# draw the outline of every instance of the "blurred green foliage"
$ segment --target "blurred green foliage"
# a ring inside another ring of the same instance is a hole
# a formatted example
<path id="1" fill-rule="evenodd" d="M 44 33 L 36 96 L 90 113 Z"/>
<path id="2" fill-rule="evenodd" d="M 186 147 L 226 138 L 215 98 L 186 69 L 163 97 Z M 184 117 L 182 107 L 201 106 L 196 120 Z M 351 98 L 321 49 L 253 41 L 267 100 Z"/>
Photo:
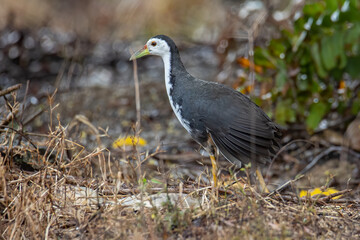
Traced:
<path id="1" fill-rule="evenodd" d="M 264 74 L 257 74 L 258 81 L 271 81 L 275 78 L 275 86 L 271 89 L 272 99 L 276 106 L 275 117 L 277 122 L 281 124 L 299 122 L 305 122 L 308 130 L 313 131 L 330 111 L 336 111 L 340 114 L 357 114 L 360 109 L 360 96 L 354 96 L 354 92 L 349 87 L 354 79 L 359 79 L 360 75 L 360 12 L 358 0 L 324 0 L 310 3 L 305 5 L 301 16 L 296 19 L 293 26 L 293 30 L 282 30 L 280 38 L 272 40 L 266 48 L 255 48 L 255 64 L 267 69 Z"/>

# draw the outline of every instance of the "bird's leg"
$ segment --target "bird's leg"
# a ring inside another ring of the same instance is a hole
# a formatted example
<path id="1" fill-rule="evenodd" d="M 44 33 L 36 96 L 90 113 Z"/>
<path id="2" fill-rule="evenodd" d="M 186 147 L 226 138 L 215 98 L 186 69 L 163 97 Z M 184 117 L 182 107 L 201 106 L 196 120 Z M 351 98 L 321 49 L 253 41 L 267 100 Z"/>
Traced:
<path id="1" fill-rule="evenodd" d="M 215 155 L 211 154 L 210 153 L 210 157 L 212 165 L 212 170 L 213 180 L 214 188 L 217 188 L 217 164 Z"/>
<path id="2" fill-rule="evenodd" d="M 261 172 L 259 168 L 257 166 L 256 170 L 256 174 L 261 188 L 261 191 L 266 193 L 270 193 L 266 185 L 263 177 Z"/>
<path id="3" fill-rule="evenodd" d="M 212 165 L 213 185 L 213 189 L 217 188 L 217 159 L 218 153 L 214 143 L 212 139 L 211 134 L 208 134 L 208 136 L 207 145 L 205 149 L 207 150 L 210 156 L 211 161 Z"/>

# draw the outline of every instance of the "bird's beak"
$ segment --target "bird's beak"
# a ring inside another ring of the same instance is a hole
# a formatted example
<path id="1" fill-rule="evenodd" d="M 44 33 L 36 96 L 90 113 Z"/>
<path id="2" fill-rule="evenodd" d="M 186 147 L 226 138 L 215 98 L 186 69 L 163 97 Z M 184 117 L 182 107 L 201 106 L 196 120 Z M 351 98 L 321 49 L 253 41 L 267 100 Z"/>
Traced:
<path id="1" fill-rule="evenodd" d="M 137 51 L 131 56 L 129 60 L 132 60 L 143 57 L 144 56 L 149 55 L 150 53 L 146 44 L 143 48 Z"/>

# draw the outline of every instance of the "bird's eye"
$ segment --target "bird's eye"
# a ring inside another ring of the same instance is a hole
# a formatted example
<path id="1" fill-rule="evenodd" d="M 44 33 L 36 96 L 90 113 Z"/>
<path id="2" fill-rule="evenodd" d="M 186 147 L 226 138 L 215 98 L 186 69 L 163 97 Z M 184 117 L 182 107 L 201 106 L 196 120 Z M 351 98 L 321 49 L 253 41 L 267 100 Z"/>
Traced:
<path id="1" fill-rule="evenodd" d="M 152 43 L 151 41 L 151 45 L 155 47 L 157 44 L 154 40 Z"/>

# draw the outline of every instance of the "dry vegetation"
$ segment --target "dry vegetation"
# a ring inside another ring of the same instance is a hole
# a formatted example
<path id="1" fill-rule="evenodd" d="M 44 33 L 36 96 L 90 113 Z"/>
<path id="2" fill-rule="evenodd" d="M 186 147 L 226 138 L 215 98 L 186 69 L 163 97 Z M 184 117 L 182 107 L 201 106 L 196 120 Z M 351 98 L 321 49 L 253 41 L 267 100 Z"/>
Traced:
<path id="1" fill-rule="evenodd" d="M 276 184 L 300 174 L 304 168 L 317 170 L 290 182 L 290 187 L 281 192 L 265 195 L 250 187 L 246 178 L 238 178 L 220 161 L 222 183 L 217 194 L 211 187 L 209 169 L 210 161 L 196 153 L 167 153 L 160 147 L 150 150 L 136 146 L 118 149 L 108 147 L 113 140 L 107 129 L 103 129 L 83 115 L 69 116 L 60 110 L 80 103 L 67 99 L 56 98 L 62 93 L 53 92 L 47 96 L 41 91 L 33 93 L 41 103 L 28 105 L 31 89 L 24 83 L 0 90 L 0 239 L 260 239 L 360 239 L 359 153 L 342 146 L 344 139 L 329 131 L 320 132 L 309 140 L 293 140 L 304 136 L 287 136 L 286 145 L 270 169 L 269 182 Z M 27 30 L 35 32 L 43 25 L 55 29 L 60 27 L 92 42 L 108 36 L 123 40 L 161 30 L 172 36 L 209 36 L 203 42 L 214 40 L 215 32 L 227 36 L 239 36 L 239 26 L 229 24 L 228 28 L 221 29 L 229 16 L 216 0 L 203 9 L 204 0 L 190 1 L 192 5 L 160 0 L 146 1 L 107 1 L 107 5 L 99 1 L 72 1 L 4 0 L 0 12 L 0 30 L 7 27 L 5 19 L 15 15 L 12 27 L 26 36 Z M 321 186 L 336 188 L 341 191 L 327 196 L 322 195 L 299 197 L 299 190 Z M 244 40 L 253 46 L 260 21 L 245 31 Z M 88 97 L 99 99 L 104 93 L 89 90 L 93 95 Z M 47 75 L 43 78 L 36 79 L 35 86 L 49 80 Z M 41 60 L 54 57 L 52 52 L 41 55 Z M 139 126 L 133 126 L 132 135 L 140 135 Z M 58 79 L 71 72 L 61 68 Z M 200 173 L 190 176 L 189 171 L 196 166 Z M 77 90 L 72 98 L 79 98 L 81 90 Z M 60 50 L 56 57 L 66 55 Z M 40 65 L 47 67 L 46 62 L 39 61 Z M 192 162 L 191 166 L 183 167 L 187 162 Z M 23 90 L 24 94 L 19 94 L 19 89 Z M 61 45 L 58 49 L 67 48 Z M 65 58 L 58 61 L 69 61 Z M 266 18 L 258 18 L 264 22 Z M 38 53 L 40 48 L 33 52 Z"/>
<path id="2" fill-rule="evenodd" d="M 1 222 L 0 227 L 1 239 L 121 239 L 127 238 L 140 239 L 176 238 L 211 239 L 223 238 L 246 239 L 320 239 L 355 239 L 360 236 L 359 213 L 359 201 L 350 189 L 326 197 L 302 198 L 290 192 L 269 196 L 261 195 L 241 180 L 234 184 L 225 184 L 219 190 L 219 195 L 215 196 L 209 185 L 199 178 L 195 181 L 185 179 L 178 181 L 165 177 L 161 181 L 149 180 L 146 171 L 148 164 L 161 151 L 156 151 L 151 154 L 138 152 L 135 146 L 131 151 L 111 151 L 103 147 L 101 139 L 106 136 L 106 131 L 101 132 L 83 117 L 78 116 L 77 120 L 66 126 L 61 125 L 61 117 L 56 110 L 59 103 L 54 102 L 55 94 L 48 97 L 48 109 L 41 114 L 48 114 L 50 121 L 48 134 L 24 132 L 24 123 L 28 124 L 40 115 L 33 117 L 23 116 L 24 106 L 15 99 L 18 85 L 1 92 L 5 104 L 2 108 L 3 119 L 1 125 L 0 200 Z M 80 123 L 91 130 L 98 147 L 91 151 L 79 144 L 73 131 Z M 341 195 L 340 200 L 331 198 Z"/>

